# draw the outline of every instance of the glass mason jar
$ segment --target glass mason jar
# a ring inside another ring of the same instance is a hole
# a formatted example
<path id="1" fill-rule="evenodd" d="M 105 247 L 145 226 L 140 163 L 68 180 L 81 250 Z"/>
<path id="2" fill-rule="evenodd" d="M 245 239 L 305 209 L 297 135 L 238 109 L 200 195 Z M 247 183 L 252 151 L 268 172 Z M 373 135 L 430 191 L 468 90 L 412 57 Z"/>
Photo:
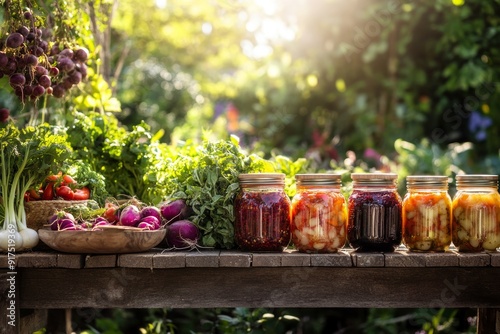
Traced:
<path id="1" fill-rule="evenodd" d="M 407 192 L 403 199 L 403 211 L 402 215 L 403 235 L 403 242 L 410 251 L 434 251 L 436 252 L 448 250 L 451 243 L 451 198 L 448 192 L 448 176 L 407 176 Z"/>
<path id="2" fill-rule="evenodd" d="M 292 240 L 297 250 L 301 252 L 314 253 L 334 253 L 344 246 L 346 239 L 347 207 L 345 197 L 340 193 L 341 179 L 341 175 L 337 174 L 299 174 L 295 176 L 296 182 L 297 192 L 292 201 L 292 222 L 291 226 Z"/>
<path id="3" fill-rule="evenodd" d="M 393 173 L 353 173 L 351 175 L 353 182 L 353 190 L 348 201 L 348 232 L 347 237 L 351 247 L 359 251 L 373 251 L 392 252 L 401 244 L 402 238 L 402 200 L 396 189 L 397 179 L 397 175 Z"/>
<path id="4" fill-rule="evenodd" d="M 498 190 L 498 175 L 457 175 L 456 180 L 457 192 L 453 198 L 452 207 L 452 237 L 453 243 L 459 251 L 466 252 L 495 251 L 500 245 L 500 196 Z"/>
<path id="5" fill-rule="evenodd" d="M 234 207 L 235 209 L 235 240 L 240 249 L 246 251 L 283 251 L 288 246 L 290 239 L 291 201 L 284 191 L 285 175 L 280 173 L 252 173 L 250 174 L 239 174 L 239 180 L 241 188 L 235 199 Z"/>

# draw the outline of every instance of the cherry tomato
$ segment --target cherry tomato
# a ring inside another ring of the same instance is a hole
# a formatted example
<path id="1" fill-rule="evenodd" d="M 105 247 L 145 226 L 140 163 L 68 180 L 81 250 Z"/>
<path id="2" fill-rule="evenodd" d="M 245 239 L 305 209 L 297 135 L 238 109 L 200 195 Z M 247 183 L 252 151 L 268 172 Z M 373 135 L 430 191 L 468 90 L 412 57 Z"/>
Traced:
<path id="1" fill-rule="evenodd" d="M 29 189 L 29 196 L 31 200 L 40 200 L 41 198 L 42 192 L 34 189 L 32 188 L 33 189 Z"/>
<path id="2" fill-rule="evenodd" d="M 42 195 L 42 199 L 45 200 L 53 200 L 54 198 L 54 184 L 52 183 L 48 183 L 44 189 Z"/>
<path id="3" fill-rule="evenodd" d="M 74 195 L 73 200 L 86 200 L 90 198 L 90 191 L 88 187 L 83 187 L 80 189 L 75 189 L 74 191 Z"/>
<path id="4" fill-rule="evenodd" d="M 46 182 L 51 183 L 53 183 L 58 182 L 61 178 L 62 174 L 60 171 L 60 173 L 47 176 L 46 178 Z"/>
<path id="5" fill-rule="evenodd" d="M 102 216 L 109 222 L 112 223 L 117 222 L 119 218 L 117 213 L 118 207 L 113 205 L 109 205 L 109 207 L 106 203 L 106 210 Z"/>
<path id="6" fill-rule="evenodd" d="M 72 189 L 68 186 L 63 185 L 56 188 L 56 192 L 57 196 L 62 198 L 65 200 L 73 200 L 74 198 L 74 193 Z"/>

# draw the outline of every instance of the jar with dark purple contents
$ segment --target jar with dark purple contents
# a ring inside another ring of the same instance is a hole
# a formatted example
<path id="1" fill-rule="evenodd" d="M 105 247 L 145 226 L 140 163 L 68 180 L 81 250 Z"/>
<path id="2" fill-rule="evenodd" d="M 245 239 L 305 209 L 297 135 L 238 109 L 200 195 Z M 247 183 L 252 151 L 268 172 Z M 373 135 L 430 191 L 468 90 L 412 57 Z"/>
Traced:
<path id="1" fill-rule="evenodd" d="M 393 173 L 353 173 L 351 175 L 353 182 L 353 190 L 348 201 L 348 233 L 347 237 L 351 247 L 359 251 L 371 251 L 392 252 L 401 244 L 402 238 L 402 200 L 396 189 L 397 179 L 397 175 Z"/>
<path id="2" fill-rule="evenodd" d="M 285 175 L 280 173 L 253 173 L 249 174 L 239 174 L 239 180 L 241 189 L 235 200 L 235 240 L 240 249 L 246 251 L 283 251 L 288 245 L 290 241 L 291 202 L 284 190 L 285 180 Z"/>

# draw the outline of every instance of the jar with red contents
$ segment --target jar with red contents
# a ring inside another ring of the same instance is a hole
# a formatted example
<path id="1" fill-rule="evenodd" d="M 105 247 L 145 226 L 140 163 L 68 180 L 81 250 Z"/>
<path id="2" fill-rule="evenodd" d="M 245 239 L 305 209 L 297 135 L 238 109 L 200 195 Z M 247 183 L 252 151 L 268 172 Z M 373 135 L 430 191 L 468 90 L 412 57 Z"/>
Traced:
<path id="1" fill-rule="evenodd" d="M 296 179 L 297 193 L 292 200 L 292 222 L 291 226 L 292 240 L 297 250 L 301 252 L 314 253 L 334 253 L 344 246 L 346 239 L 347 207 L 346 201 L 344 197 L 340 192 L 341 178 L 340 174 L 297 174 Z"/>
<path id="2" fill-rule="evenodd" d="M 246 251 L 283 251 L 288 245 L 290 241 L 291 202 L 284 190 L 285 180 L 285 175 L 281 173 L 252 173 L 248 174 L 239 174 L 239 181 L 241 189 L 235 199 L 234 210 L 235 208 L 235 240 L 240 249 Z"/>
<path id="3" fill-rule="evenodd" d="M 498 191 L 498 175 L 490 175 L 470 174 L 468 175 L 456 175 L 456 181 L 457 191 L 452 202 L 452 237 L 453 243 L 460 252 L 470 252 L 495 251 L 500 245 L 500 195 Z"/>
<path id="4" fill-rule="evenodd" d="M 436 252 L 448 250 L 451 243 L 451 198 L 448 192 L 448 177 L 435 175 L 417 175 L 407 177 L 407 192 L 404 197 L 403 202 L 403 241 L 407 248 L 412 251 L 423 251 Z"/>
<path id="5" fill-rule="evenodd" d="M 348 221 L 347 236 L 350 246 L 359 251 L 368 251 L 391 252 L 395 250 L 401 243 L 402 239 L 402 200 L 396 189 L 397 179 L 397 175 L 393 173 L 353 173 L 351 175 L 353 182 L 353 189 L 348 201 Z"/>

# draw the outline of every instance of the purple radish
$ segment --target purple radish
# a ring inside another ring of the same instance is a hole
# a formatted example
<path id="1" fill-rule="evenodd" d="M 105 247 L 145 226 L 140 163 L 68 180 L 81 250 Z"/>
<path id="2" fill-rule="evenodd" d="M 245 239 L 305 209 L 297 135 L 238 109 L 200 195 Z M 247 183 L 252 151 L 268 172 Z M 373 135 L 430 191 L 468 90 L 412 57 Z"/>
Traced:
<path id="1" fill-rule="evenodd" d="M 161 223 L 162 218 L 160 209 L 158 207 L 152 206 L 147 206 L 141 209 L 141 217 L 144 218 L 149 216 L 153 216 L 156 217 Z"/>
<path id="2" fill-rule="evenodd" d="M 192 222 L 188 220 L 180 220 L 173 223 L 167 226 L 167 232 L 165 240 L 168 246 L 177 249 L 192 249 L 198 246 L 198 242 L 200 235 L 198 227 Z"/>
<path id="3" fill-rule="evenodd" d="M 121 212 L 119 221 L 119 225 L 126 226 L 132 226 L 132 227 L 136 226 L 139 222 L 141 218 L 141 216 L 139 208 L 135 205 L 127 205 Z"/>
<path id="4" fill-rule="evenodd" d="M 162 217 L 169 223 L 188 218 L 189 213 L 189 209 L 186 203 L 183 199 L 179 199 L 172 201 L 166 202 L 161 205 L 160 209 Z"/>

